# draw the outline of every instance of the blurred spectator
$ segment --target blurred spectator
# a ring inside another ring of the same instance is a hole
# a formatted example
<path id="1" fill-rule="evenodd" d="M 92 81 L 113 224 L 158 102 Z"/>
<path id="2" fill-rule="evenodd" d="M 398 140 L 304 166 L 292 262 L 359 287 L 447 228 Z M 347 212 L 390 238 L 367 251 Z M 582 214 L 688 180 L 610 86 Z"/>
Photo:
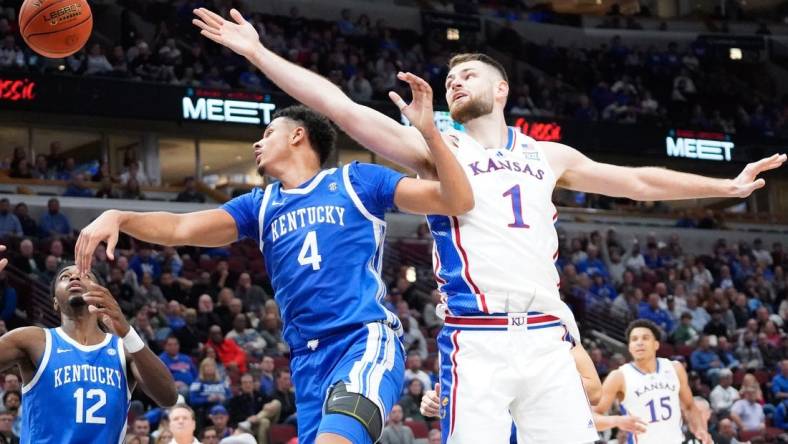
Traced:
<path id="1" fill-rule="evenodd" d="M 15 417 L 13 413 L 9 411 L 2 411 L 0 414 L 0 444 L 19 444 L 19 438 L 13 432 L 13 426 L 15 419 Z"/>
<path id="2" fill-rule="evenodd" d="M 778 428 L 782 429 L 784 431 L 788 431 L 788 399 L 778 402 L 773 416 L 773 425 Z"/>
<path id="3" fill-rule="evenodd" d="M 242 313 L 238 313 L 235 317 L 233 323 L 233 329 L 226 334 L 226 339 L 232 340 L 238 344 L 248 355 L 258 359 L 262 356 L 266 344 L 260 333 L 250 327 L 248 319 L 246 315 Z"/>
<path id="4" fill-rule="evenodd" d="M 110 178 L 105 177 L 101 181 L 100 186 L 95 195 L 95 197 L 99 198 L 110 199 L 117 199 L 119 196 L 114 187 Z"/>
<path id="5" fill-rule="evenodd" d="M 128 285 L 123 282 L 123 274 L 119 267 L 113 267 L 110 272 L 109 282 L 107 282 L 106 287 L 115 297 L 119 304 L 121 309 L 126 316 L 132 316 L 138 307 L 134 305 L 134 290 Z"/>
<path id="6" fill-rule="evenodd" d="M 736 401 L 731 408 L 730 417 L 736 424 L 739 430 L 746 431 L 756 431 L 765 430 L 765 417 L 763 408 L 756 400 L 756 392 L 752 389 L 743 389 L 742 394 L 743 398 Z"/>
<path id="7" fill-rule="evenodd" d="M 412 379 L 417 379 L 421 381 L 423 387 L 431 387 L 431 380 L 429 374 L 422 369 L 423 361 L 420 355 L 416 352 L 411 352 L 407 354 L 406 367 L 404 378 L 406 387 Z"/>
<path id="8" fill-rule="evenodd" d="M 247 357 L 245 352 L 232 339 L 224 339 L 220 325 L 212 325 L 209 330 L 209 338 L 205 345 L 209 348 L 215 350 L 220 362 L 229 370 L 235 368 L 242 374 L 247 372 Z"/>
<path id="9" fill-rule="evenodd" d="M 133 178 L 138 186 L 143 186 L 150 185 L 150 182 L 148 178 L 142 170 L 138 161 L 131 161 L 128 167 L 128 170 L 120 175 L 120 180 L 123 185 L 127 185 L 130 180 Z"/>
<path id="10" fill-rule="evenodd" d="M 760 384 L 754 374 L 750 372 L 745 374 L 741 384 L 740 391 L 740 397 L 744 398 L 744 392 L 749 389 L 753 390 L 754 396 L 754 401 L 762 405 L 765 403 L 765 399 L 764 399 Z"/>
<path id="11" fill-rule="evenodd" d="M 425 304 L 422 316 L 422 320 L 424 324 L 429 330 L 443 325 L 443 319 L 439 317 L 436 310 L 441 301 L 441 294 L 439 290 L 435 289 L 430 292 L 431 300 Z"/>
<path id="12" fill-rule="evenodd" d="M 276 370 L 274 374 L 275 382 L 275 389 L 272 395 L 273 399 L 278 400 L 281 405 L 281 411 L 278 423 L 286 423 L 293 424 L 296 419 L 296 413 L 295 396 L 292 385 L 290 370 L 283 368 Z"/>
<path id="13" fill-rule="evenodd" d="M 649 294 L 649 296 L 647 305 L 641 307 L 639 311 L 639 318 L 651 320 L 666 332 L 672 331 L 673 321 L 668 311 L 660 307 L 660 296 L 656 293 Z"/>
<path id="14" fill-rule="evenodd" d="M 275 388 L 274 379 L 275 362 L 272 356 L 263 356 L 260 365 L 260 385 L 259 389 L 262 394 L 269 397 L 274 391 Z"/>
<path id="15" fill-rule="evenodd" d="M 45 286 L 50 285 L 53 279 L 55 278 L 59 265 L 58 261 L 56 257 L 52 255 L 47 255 L 44 261 L 44 268 L 39 274 L 39 282 Z"/>
<path id="16" fill-rule="evenodd" d="M 239 274 L 238 282 L 235 291 L 236 297 L 241 300 L 246 311 L 251 312 L 256 312 L 263 307 L 264 302 L 269 298 L 265 292 L 260 286 L 253 284 L 250 274 L 247 272 Z"/>
<path id="17" fill-rule="evenodd" d="M 37 225 L 34 219 L 29 216 L 28 208 L 26 204 L 20 201 L 14 208 L 14 214 L 20 222 L 24 236 L 35 236 L 39 234 Z"/>
<path id="18" fill-rule="evenodd" d="M 774 376 L 771 382 L 771 388 L 774 398 L 778 403 L 788 399 L 788 359 L 781 361 L 779 368 L 781 372 Z"/>
<path id="19" fill-rule="evenodd" d="M 221 404 L 229 399 L 231 395 L 230 389 L 226 380 L 222 379 L 217 371 L 216 361 L 212 358 L 206 357 L 201 361 L 197 380 L 192 383 L 189 390 L 189 404 L 195 407 L 198 412 L 207 412 L 215 405 Z"/>
<path id="20" fill-rule="evenodd" d="M 11 321 L 15 317 L 15 313 L 17 306 L 17 294 L 16 289 L 9 285 L 7 277 L 7 272 L 4 270 L 0 272 L 0 318 L 7 323 Z"/>
<path id="21" fill-rule="evenodd" d="M 727 327 L 723 320 L 723 313 L 718 309 L 712 311 L 711 315 L 711 319 L 704 328 L 703 333 L 706 335 L 712 335 L 718 337 L 723 337 L 728 336 Z"/>
<path id="22" fill-rule="evenodd" d="M 134 271 L 138 280 L 142 279 L 144 273 L 149 273 L 154 279 L 158 279 L 161 274 L 161 267 L 158 261 L 155 260 L 152 255 L 153 254 L 151 246 L 145 243 L 139 246 L 136 254 L 131 259 L 129 262 L 129 268 Z"/>
<path id="23" fill-rule="evenodd" d="M 197 370 L 191 358 L 184 354 L 180 353 L 180 341 L 174 336 L 169 336 L 165 342 L 164 351 L 159 357 L 172 374 L 178 388 L 178 392 L 182 394 L 187 393 L 191 385 L 198 376 Z"/>
<path id="24" fill-rule="evenodd" d="M 718 356 L 711 348 L 709 342 L 709 338 L 706 334 L 699 338 L 696 350 L 691 353 L 690 360 L 692 369 L 700 373 L 713 387 L 717 382 L 719 373 L 722 366 Z"/>
<path id="25" fill-rule="evenodd" d="M 390 413 L 386 424 L 384 428 L 379 442 L 382 444 L 415 444 L 415 438 L 411 429 L 403 424 L 404 417 L 402 407 L 398 404 L 394 404 Z"/>
<path id="26" fill-rule="evenodd" d="M 426 418 L 420 413 L 420 406 L 422 398 L 424 394 L 424 386 L 420 379 L 414 378 L 409 381 L 406 386 L 406 392 L 400 399 L 398 403 L 402 408 L 404 418 L 407 419 L 426 422 Z"/>
<path id="27" fill-rule="evenodd" d="M 65 197 L 94 197 L 93 191 L 89 188 L 87 186 L 85 182 L 84 175 L 80 173 L 75 173 L 72 177 L 63 195 Z"/>
<path id="28" fill-rule="evenodd" d="M 679 326 L 671 333 L 671 338 L 676 345 L 694 345 L 698 338 L 698 333 L 692 326 L 692 314 L 688 312 L 684 312 L 681 316 Z"/>
<path id="29" fill-rule="evenodd" d="M 219 325 L 222 321 L 214 311 L 214 305 L 211 296 L 207 294 L 202 294 L 198 300 L 198 305 L 197 326 L 200 331 L 208 332 L 212 325 Z"/>
<path id="30" fill-rule="evenodd" d="M 763 358 L 755 340 L 754 336 L 751 332 L 747 331 L 742 334 L 742 338 L 739 345 L 736 350 L 736 355 L 744 368 L 749 369 L 757 369 L 763 367 Z"/>
<path id="31" fill-rule="evenodd" d="M 11 264 L 16 268 L 29 275 L 38 275 L 43 269 L 40 256 L 35 253 L 33 242 L 29 239 L 25 239 L 20 242 L 19 249 L 19 254 L 14 256 L 11 261 Z"/>
<path id="32" fill-rule="evenodd" d="M 129 178 L 125 183 L 122 190 L 120 197 L 123 199 L 132 200 L 145 200 L 145 195 L 141 191 L 139 182 L 133 178 Z"/>
<path id="33" fill-rule="evenodd" d="M 142 444 L 146 444 L 150 442 L 150 423 L 146 417 L 136 417 L 132 425 L 132 434 L 139 439 Z"/>
<path id="34" fill-rule="evenodd" d="M 109 62 L 104 53 L 103 49 L 99 43 L 93 43 L 91 46 L 87 57 L 85 75 L 106 74 L 112 71 L 113 67 Z"/>
<path id="35" fill-rule="evenodd" d="M 719 383 L 711 392 L 710 396 L 711 406 L 714 412 L 721 416 L 725 416 L 735 401 L 739 400 L 739 392 L 732 386 L 733 378 L 733 374 L 730 369 L 722 369 L 719 373 Z"/>
<path id="36" fill-rule="evenodd" d="M 12 214 L 10 211 L 10 201 L 6 198 L 2 198 L 0 201 L 0 236 L 8 236 L 8 235 L 20 237 L 23 235 L 23 230 L 20 222 L 16 215 Z"/>
<path id="37" fill-rule="evenodd" d="M 178 202 L 184 202 L 205 203 L 205 196 L 201 193 L 196 190 L 196 180 L 192 177 L 187 177 L 184 181 L 184 190 L 178 194 L 175 200 Z"/>
<path id="38" fill-rule="evenodd" d="M 169 429 L 173 437 L 169 444 L 201 444 L 194 436 L 196 427 L 195 414 L 194 410 L 190 407 L 184 404 L 178 404 L 169 410 L 168 414 L 169 422 Z"/>
<path id="39" fill-rule="evenodd" d="M 185 323 L 184 327 L 174 332 L 174 334 L 179 340 L 182 349 L 190 355 L 194 355 L 198 353 L 202 344 L 207 336 L 207 332 L 198 330 L 197 321 L 197 313 L 195 309 L 191 308 L 187 308 L 184 313 L 184 319 Z"/>
<path id="40" fill-rule="evenodd" d="M 367 102 L 371 100 L 373 92 L 372 85 L 366 77 L 364 69 L 360 69 L 352 76 L 351 76 L 347 83 L 348 94 L 353 101 L 360 102 Z"/>
<path id="41" fill-rule="evenodd" d="M 73 175 L 77 172 L 76 167 L 76 160 L 72 157 L 67 157 L 62 164 L 61 168 L 57 171 L 56 178 L 58 180 L 64 181 L 68 181 L 72 179 Z"/>
<path id="42" fill-rule="evenodd" d="M 280 356 L 289 349 L 283 339 L 281 329 L 281 321 L 276 314 L 270 313 L 266 313 L 263 320 L 261 335 L 266 342 L 266 348 L 264 351 L 265 355 Z"/>
<path id="43" fill-rule="evenodd" d="M 233 429 L 228 425 L 229 414 L 226 408 L 221 404 L 212 406 L 209 412 L 209 417 L 213 426 L 217 433 L 218 438 L 222 439 L 232 435 Z"/>
<path id="44" fill-rule="evenodd" d="M 135 291 L 135 299 L 139 305 L 144 305 L 150 302 L 155 302 L 159 304 L 163 304 L 167 302 L 162 293 L 161 289 L 155 284 L 152 275 L 144 271 L 141 283 Z"/>
<path id="45" fill-rule="evenodd" d="M 48 202 L 48 211 L 42 215 L 39 221 L 39 229 L 43 238 L 63 236 L 70 236 L 72 232 L 70 223 L 67 217 L 60 212 L 60 205 L 59 200 L 55 198 L 51 198 Z"/>

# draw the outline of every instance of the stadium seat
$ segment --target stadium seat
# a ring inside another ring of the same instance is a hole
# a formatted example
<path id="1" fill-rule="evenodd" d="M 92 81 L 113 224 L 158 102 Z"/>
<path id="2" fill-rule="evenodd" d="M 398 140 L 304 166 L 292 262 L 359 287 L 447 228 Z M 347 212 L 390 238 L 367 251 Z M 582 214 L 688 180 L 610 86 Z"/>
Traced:
<path id="1" fill-rule="evenodd" d="M 786 432 L 782 430 L 782 429 L 774 427 L 767 427 L 766 432 L 766 441 L 769 442 L 777 442 L 777 438 Z"/>
<path id="2" fill-rule="evenodd" d="M 741 431 L 739 434 L 739 440 L 744 442 L 749 441 L 762 441 L 763 436 L 765 431 Z"/>
<path id="3" fill-rule="evenodd" d="M 426 423 L 424 421 L 408 419 L 405 421 L 405 425 L 409 427 L 412 431 L 416 439 L 427 438 L 429 433 L 429 430 Z"/>
<path id="4" fill-rule="evenodd" d="M 657 353 L 657 356 L 660 357 L 664 358 L 668 358 L 672 357 L 675 353 L 675 349 L 674 349 L 673 345 L 670 344 L 665 342 L 661 342 L 660 347 Z"/>
<path id="5" fill-rule="evenodd" d="M 677 346 L 675 350 L 676 354 L 683 356 L 688 360 L 690 356 L 695 349 L 693 347 L 685 345 L 680 345 L 682 346 Z"/>
<path id="6" fill-rule="evenodd" d="M 269 431 L 269 444 L 285 444 L 297 434 L 296 429 L 294 426 L 286 424 L 278 424 L 271 427 Z"/>
<path id="7" fill-rule="evenodd" d="M 436 421 L 431 421 L 429 425 L 430 425 L 430 429 L 434 429 L 441 430 L 441 422 L 438 420 L 434 420 Z"/>
<path id="8" fill-rule="evenodd" d="M 770 375 L 768 371 L 766 370 L 756 370 L 754 374 L 755 377 L 759 384 L 764 385 L 771 380 Z"/>
<path id="9" fill-rule="evenodd" d="M 743 381 L 743 379 L 746 374 L 745 370 L 739 369 L 734 373 L 733 378 L 733 385 L 737 387 L 740 387 Z"/>
<path id="10" fill-rule="evenodd" d="M 276 369 L 285 368 L 289 369 L 289 366 L 290 362 L 288 358 L 281 356 L 276 356 L 278 357 L 274 357 L 274 364 Z"/>

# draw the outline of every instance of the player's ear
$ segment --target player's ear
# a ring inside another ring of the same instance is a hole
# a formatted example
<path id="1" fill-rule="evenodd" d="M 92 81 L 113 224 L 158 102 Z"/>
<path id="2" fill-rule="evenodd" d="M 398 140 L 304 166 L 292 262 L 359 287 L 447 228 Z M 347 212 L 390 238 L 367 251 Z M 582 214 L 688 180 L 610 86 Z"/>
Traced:
<path id="1" fill-rule="evenodd" d="M 502 79 L 496 82 L 495 90 L 495 94 L 496 98 L 503 98 L 504 100 L 508 97 L 509 93 L 509 84 L 504 80 Z"/>
<path id="2" fill-rule="evenodd" d="M 57 300 L 54 296 L 53 299 L 53 307 L 56 312 L 59 312 L 59 308 Z"/>
<path id="3" fill-rule="evenodd" d="M 301 142 L 306 138 L 306 129 L 302 126 L 296 126 L 291 133 L 291 145 L 296 145 Z"/>
<path id="4" fill-rule="evenodd" d="M 659 341 L 655 341 L 655 350 L 659 350 L 660 346 L 660 342 Z"/>

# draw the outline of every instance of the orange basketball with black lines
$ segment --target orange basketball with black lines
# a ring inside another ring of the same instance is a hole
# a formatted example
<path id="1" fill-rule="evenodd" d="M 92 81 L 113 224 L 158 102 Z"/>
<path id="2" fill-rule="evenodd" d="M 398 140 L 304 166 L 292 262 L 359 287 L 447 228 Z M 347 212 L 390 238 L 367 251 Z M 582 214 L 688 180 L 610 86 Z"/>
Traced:
<path id="1" fill-rule="evenodd" d="M 19 29 L 24 40 L 31 49 L 43 56 L 53 58 L 62 58 L 74 54 L 82 48 L 90 37 L 93 25 L 92 12 L 86 0 L 25 0 L 19 12 Z"/>

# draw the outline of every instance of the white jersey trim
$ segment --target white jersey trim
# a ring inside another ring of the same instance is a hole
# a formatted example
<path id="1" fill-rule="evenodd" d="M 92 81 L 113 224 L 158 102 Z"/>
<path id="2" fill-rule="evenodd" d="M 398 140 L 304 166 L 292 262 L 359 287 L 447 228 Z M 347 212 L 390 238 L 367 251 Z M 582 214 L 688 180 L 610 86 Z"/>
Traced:
<path id="1" fill-rule="evenodd" d="M 283 189 L 279 189 L 282 193 L 291 194 L 307 194 L 316 188 L 322 180 L 326 175 L 331 174 L 335 172 L 336 168 L 331 168 L 333 169 L 324 170 L 317 174 L 307 186 L 303 188 L 296 188 L 287 190 Z"/>
<path id="2" fill-rule="evenodd" d="M 97 350 L 106 346 L 110 342 L 112 335 L 108 333 L 105 333 L 105 337 L 100 343 L 92 345 L 84 345 L 79 343 L 65 333 L 62 329 L 62 327 L 57 327 L 55 331 L 62 339 L 81 351 L 89 352 Z"/>
<path id="3" fill-rule="evenodd" d="M 273 184 L 269 184 L 266 188 L 262 199 L 260 209 L 258 215 L 259 247 L 261 251 L 264 243 L 265 214 L 267 206 L 268 200 L 270 199 L 271 191 L 273 187 Z"/>
<path id="4" fill-rule="evenodd" d="M 364 216 L 366 218 L 372 222 L 386 226 L 386 222 L 383 220 L 370 213 L 363 204 L 354 189 L 350 180 L 349 173 L 349 168 L 351 164 L 349 164 L 343 167 L 343 180 L 349 196 L 357 208 Z"/>
<path id="5" fill-rule="evenodd" d="M 52 345 L 52 340 L 50 331 L 47 329 L 43 329 L 45 333 L 45 349 L 43 354 L 39 365 L 33 378 L 26 384 L 22 386 L 21 391 L 23 395 L 33 389 L 42 375 L 48 364 L 50 358 Z"/>
<path id="6" fill-rule="evenodd" d="M 130 400 L 131 398 L 131 391 L 129 385 L 129 380 L 128 376 L 129 372 L 127 368 L 127 365 L 125 349 L 122 341 L 118 339 L 117 343 L 118 353 L 118 357 L 126 379 L 126 387 L 127 399 Z"/>

